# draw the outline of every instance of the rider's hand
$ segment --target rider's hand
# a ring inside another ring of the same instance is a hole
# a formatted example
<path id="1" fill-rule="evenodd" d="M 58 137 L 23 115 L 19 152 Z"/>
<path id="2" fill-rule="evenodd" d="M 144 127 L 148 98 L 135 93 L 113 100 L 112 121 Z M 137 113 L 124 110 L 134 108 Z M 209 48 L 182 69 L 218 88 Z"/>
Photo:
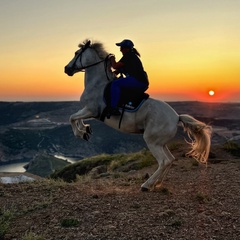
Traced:
<path id="1" fill-rule="evenodd" d="M 115 60 L 115 55 L 113 54 L 109 54 L 108 57 L 108 59 L 110 59 L 114 58 Z"/>
<path id="2" fill-rule="evenodd" d="M 114 73 L 116 77 L 119 73 L 119 71 L 115 70 Z"/>

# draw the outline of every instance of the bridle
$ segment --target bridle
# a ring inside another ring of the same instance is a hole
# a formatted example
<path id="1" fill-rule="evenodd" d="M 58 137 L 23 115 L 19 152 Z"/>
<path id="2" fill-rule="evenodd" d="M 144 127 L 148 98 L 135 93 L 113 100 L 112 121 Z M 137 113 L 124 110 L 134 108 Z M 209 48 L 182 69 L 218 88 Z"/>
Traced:
<path id="1" fill-rule="evenodd" d="M 111 54 L 107 55 L 105 59 L 99 61 L 89 65 L 85 66 L 83 66 L 82 61 L 82 55 L 86 49 L 88 49 L 90 46 L 90 41 L 88 41 L 82 48 L 81 50 L 75 58 L 75 59 L 72 65 L 72 69 L 74 67 L 78 59 L 80 59 L 81 66 L 82 66 L 79 71 L 85 72 L 83 71 L 86 69 L 92 67 L 101 63 L 104 62 L 104 67 L 106 75 L 108 80 L 110 81 L 110 78 L 108 76 L 107 69 L 107 65 L 108 59 Z"/>

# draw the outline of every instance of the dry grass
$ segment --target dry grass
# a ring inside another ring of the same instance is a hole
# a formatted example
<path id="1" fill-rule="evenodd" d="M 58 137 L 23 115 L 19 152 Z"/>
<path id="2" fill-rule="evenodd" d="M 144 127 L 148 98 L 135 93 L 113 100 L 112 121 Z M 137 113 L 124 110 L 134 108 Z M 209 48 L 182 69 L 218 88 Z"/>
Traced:
<path id="1" fill-rule="evenodd" d="M 162 185 L 147 193 L 139 191 L 141 183 L 145 181 L 146 175 L 152 174 L 157 167 L 156 164 L 136 171 L 122 172 L 114 172 L 103 177 L 94 178 L 87 174 L 77 176 L 76 181 L 69 183 L 62 180 L 46 179 L 28 183 L 0 185 L 0 196 L 1 216 L 0 229 L 5 240 L 16 239 L 27 240 L 81 239 L 91 240 L 96 239 L 202 239 L 237 240 L 240 234 L 239 208 L 240 196 L 239 184 L 240 180 L 240 160 L 225 154 L 219 149 L 218 154 L 227 161 L 204 165 L 195 165 L 193 160 L 179 156 L 172 166 Z M 7 223 L 6 229 L 3 223 Z"/>

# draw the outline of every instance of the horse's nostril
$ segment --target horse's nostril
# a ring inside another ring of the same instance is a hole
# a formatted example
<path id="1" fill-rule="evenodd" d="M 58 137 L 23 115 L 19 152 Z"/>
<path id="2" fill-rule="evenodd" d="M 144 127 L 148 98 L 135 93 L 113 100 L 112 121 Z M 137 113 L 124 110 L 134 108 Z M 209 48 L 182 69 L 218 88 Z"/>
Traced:
<path id="1" fill-rule="evenodd" d="M 65 66 L 64 71 L 68 76 L 73 76 L 73 69 L 67 66 Z"/>

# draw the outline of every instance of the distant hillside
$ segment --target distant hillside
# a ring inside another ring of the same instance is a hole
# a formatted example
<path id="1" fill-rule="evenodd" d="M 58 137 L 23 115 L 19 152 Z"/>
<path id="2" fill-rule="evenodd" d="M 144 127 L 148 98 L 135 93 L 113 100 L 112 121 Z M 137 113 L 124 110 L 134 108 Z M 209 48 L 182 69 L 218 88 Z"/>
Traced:
<path id="1" fill-rule="evenodd" d="M 139 151 L 147 146 L 140 135 L 124 134 L 108 127 L 101 122 L 94 120 L 89 120 L 93 133 L 89 142 L 75 138 L 68 120 L 70 115 L 76 112 L 80 109 L 79 102 L 0 102 L 0 164 L 18 161 L 20 162 L 32 160 L 40 151 L 52 155 L 62 155 L 79 159 L 105 153 L 111 154 L 114 153 L 126 153 Z M 213 136 L 213 143 L 221 142 L 224 143 L 229 136 L 222 135 L 222 127 L 232 131 L 235 139 L 238 139 L 240 128 L 239 124 L 240 114 L 240 104 L 211 103 L 191 102 L 171 102 L 170 104 L 179 114 L 183 113 L 187 113 L 202 121 L 209 123 L 215 127 L 220 127 L 221 132 L 216 132 Z M 176 138 L 185 136 L 180 127 Z"/>
<path id="2" fill-rule="evenodd" d="M 111 129 L 99 122 L 95 121 L 91 121 L 91 126 L 93 130 L 93 134 L 89 142 L 84 140 L 75 138 L 70 125 L 60 125 L 52 128 L 40 129 L 35 128 L 33 129 L 9 128 L 1 134 L 0 133 L 2 154 L 1 161 L 4 162 L 14 160 L 31 160 L 39 151 L 43 151 L 47 153 L 61 155 L 81 159 L 85 157 L 96 155 L 102 153 L 109 153 L 130 152 L 139 150 L 146 146 L 141 136 L 133 135 L 125 135 Z"/>
<path id="3" fill-rule="evenodd" d="M 45 102 L 43 103 L 0 103 L 0 113 L 1 117 L 0 126 L 0 163 L 12 162 L 17 161 L 19 162 L 32 160 L 39 152 L 44 152 L 53 155 L 62 155 L 79 159 L 103 153 L 135 152 L 147 146 L 140 135 L 124 134 L 110 128 L 105 125 L 101 122 L 94 120 L 89 120 L 93 133 L 89 142 L 81 139 L 75 138 L 68 120 L 70 115 L 78 110 L 79 106 L 78 102 Z"/>

